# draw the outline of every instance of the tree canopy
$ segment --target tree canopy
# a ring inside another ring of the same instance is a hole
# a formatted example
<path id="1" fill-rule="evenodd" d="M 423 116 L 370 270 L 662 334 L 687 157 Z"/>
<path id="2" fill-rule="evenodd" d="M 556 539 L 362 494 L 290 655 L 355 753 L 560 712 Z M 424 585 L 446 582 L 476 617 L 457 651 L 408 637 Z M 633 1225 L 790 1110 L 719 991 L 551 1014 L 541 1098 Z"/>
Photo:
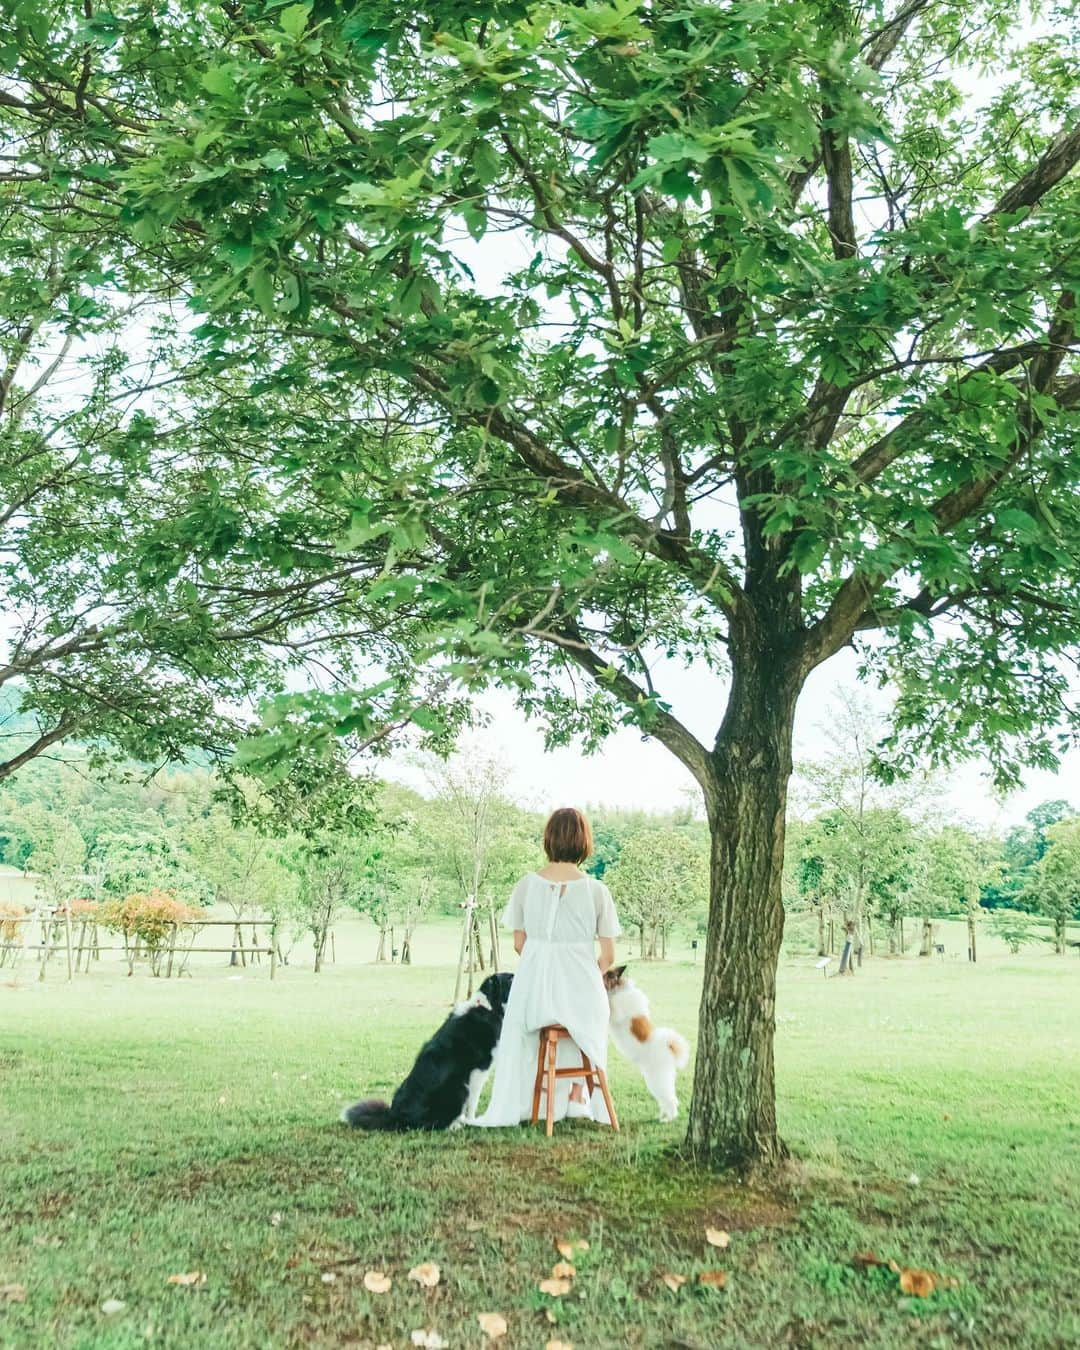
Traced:
<path id="1" fill-rule="evenodd" d="M 1026 31 L 1026 6 L 800 3 L 439 3 L 428 7 L 242 0 L 167 8 L 137 0 L 82 14 L 47 0 L 16 4 L 0 104 L 17 163 L 6 184 L 9 200 L 34 222 L 105 222 L 113 255 L 191 312 L 191 337 L 212 374 L 241 380 L 263 400 L 300 399 L 339 415 L 306 420 L 283 444 L 266 428 L 261 471 L 284 464 L 306 507 L 299 521 L 279 496 L 274 517 L 293 523 L 293 546 L 256 555 L 293 598 L 316 595 L 344 566 L 351 581 L 340 602 L 378 674 L 347 692 L 278 706 L 275 734 L 253 752 L 273 755 L 314 737 L 408 716 L 438 728 L 439 712 L 416 691 L 417 671 L 430 671 L 436 696 L 500 678 L 548 720 L 552 740 L 597 739 L 622 720 L 660 738 L 702 784 L 713 834 L 712 904 L 690 1143 L 703 1157 L 770 1162 L 778 1157 L 771 1046 L 785 800 L 795 702 L 808 673 L 849 643 L 862 642 L 866 672 L 897 685 L 891 765 L 987 752 L 1004 783 L 1025 763 L 1052 765 L 1074 717 L 1067 676 L 1079 616 L 1076 305 L 1080 138 L 1067 45 L 1073 4 L 1049 4 L 1045 30 Z M 664 696 L 667 660 L 696 662 L 718 673 L 715 740 L 701 739 Z M 178 527 L 250 557 L 254 532 L 212 493 Z M 157 558 L 157 585 L 177 576 L 182 554 Z M 985 91 L 964 91 L 959 68 L 987 71 Z"/>

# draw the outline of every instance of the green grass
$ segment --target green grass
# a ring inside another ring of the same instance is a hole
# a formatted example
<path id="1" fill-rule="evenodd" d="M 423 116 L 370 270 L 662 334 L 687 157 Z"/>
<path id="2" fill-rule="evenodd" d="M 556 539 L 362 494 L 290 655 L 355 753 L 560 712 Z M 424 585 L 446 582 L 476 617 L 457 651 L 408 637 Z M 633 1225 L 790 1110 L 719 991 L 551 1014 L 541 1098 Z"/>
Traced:
<path id="1" fill-rule="evenodd" d="M 853 980 L 824 980 L 805 957 L 784 962 L 779 1007 L 778 1064 L 782 1129 L 796 1157 L 789 1175 L 770 1191 L 692 1170 L 677 1160 L 680 1127 L 658 1126 L 640 1080 L 612 1055 L 612 1085 L 625 1128 L 618 1136 L 576 1121 L 548 1140 L 530 1131 L 387 1138 L 347 1133 L 335 1120 L 345 1100 L 392 1090 L 451 997 L 455 928 L 443 923 L 420 934 L 414 968 L 373 967 L 370 925 L 340 928 L 337 963 L 317 978 L 294 960 L 271 985 L 265 966 L 232 979 L 221 958 L 201 957 L 184 980 L 127 979 L 114 959 L 66 986 L 58 959 L 41 985 L 31 962 L 0 973 L 0 1283 L 25 1285 L 26 1302 L 0 1302 L 2 1347 L 408 1346 L 412 1329 L 435 1327 L 454 1349 L 483 1345 L 475 1313 L 500 1311 L 511 1327 L 501 1346 L 541 1348 L 551 1336 L 577 1346 L 1062 1346 L 1080 1343 L 1075 1273 L 1080 1263 L 1080 961 L 1040 950 L 1011 959 L 989 939 L 977 969 L 956 957 L 873 961 Z M 658 1019 L 693 1033 L 700 969 L 681 960 L 640 970 Z M 926 1300 L 905 1299 L 887 1269 L 855 1270 L 850 1257 L 863 1249 L 960 1280 Z M 570 1296 L 556 1301 L 538 1293 L 562 1234 L 590 1240 Z M 659 1276 L 723 1266 L 729 1273 L 724 1291 L 667 1290 Z M 427 1292 L 405 1278 L 410 1266 L 428 1259 L 443 1267 L 440 1286 Z M 372 1267 L 393 1275 L 390 1294 L 369 1295 L 361 1278 Z M 169 1274 L 199 1270 L 208 1278 L 196 1289 L 167 1286 Z M 706 1224 L 733 1234 L 727 1251 L 706 1248 Z M 111 1297 L 127 1306 L 109 1318 L 99 1308 Z M 961 931 L 946 928 L 950 952 L 961 949 Z"/>

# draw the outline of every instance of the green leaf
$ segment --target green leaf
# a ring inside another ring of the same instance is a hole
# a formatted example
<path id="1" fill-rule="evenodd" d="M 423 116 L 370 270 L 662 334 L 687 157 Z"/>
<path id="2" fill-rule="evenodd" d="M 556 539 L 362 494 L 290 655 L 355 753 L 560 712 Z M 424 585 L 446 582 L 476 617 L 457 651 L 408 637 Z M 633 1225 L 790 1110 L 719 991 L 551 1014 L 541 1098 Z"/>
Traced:
<path id="1" fill-rule="evenodd" d="M 662 247 L 661 255 L 663 262 L 668 263 L 674 262 L 679 256 L 681 252 L 683 244 L 683 240 L 677 236 L 670 236 L 664 240 Z"/>
<path id="2" fill-rule="evenodd" d="M 203 88 L 210 93 L 227 98 L 236 92 L 235 80 L 232 72 L 228 66 L 212 66 L 201 75 L 200 82 Z"/>
<path id="3" fill-rule="evenodd" d="M 282 11 L 279 17 L 279 24 L 282 30 L 295 41 L 301 37 L 306 29 L 312 8 L 312 3 L 297 3 L 289 6 Z"/>
<path id="4" fill-rule="evenodd" d="M 269 316 L 275 312 L 275 296 L 273 279 L 269 271 L 264 267 L 260 266 L 253 269 L 249 277 L 249 284 L 253 295 L 262 312 Z"/>

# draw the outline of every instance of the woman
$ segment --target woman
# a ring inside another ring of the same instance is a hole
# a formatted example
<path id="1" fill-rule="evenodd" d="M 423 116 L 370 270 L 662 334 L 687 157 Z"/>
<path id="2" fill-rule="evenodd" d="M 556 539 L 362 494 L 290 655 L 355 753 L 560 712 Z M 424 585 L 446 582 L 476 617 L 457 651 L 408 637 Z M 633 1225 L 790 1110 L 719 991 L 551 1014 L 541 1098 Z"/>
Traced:
<path id="1" fill-rule="evenodd" d="M 487 1127 L 516 1125 L 530 1118 L 541 1027 L 556 1023 L 566 1027 L 573 1040 L 558 1043 L 558 1067 L 581 1065 L 579 1047 L 597 1067 L 606 1069 L 609 1009 L 602 976 L 615 960 L 614 939 L 621 932 L 609 889 L 579 868 L 593 849 L 592 831 L 584 814 L 575 808 L 561 808 L 550 816 L 543 837 L 549 865 L 520 879 L 513 891 L 502 922 L 514 930 L 514 946 L 521 959 L 513 983 L 494 1063 L 495 1079 L 490 1105 L 475 1124 Z M 555 1117 L 580 1116 L 611 1123 L 600 1092 L 590 1101 L 580 1080 L 568 1091 L 568 1079 L 556 1082 Z"/>

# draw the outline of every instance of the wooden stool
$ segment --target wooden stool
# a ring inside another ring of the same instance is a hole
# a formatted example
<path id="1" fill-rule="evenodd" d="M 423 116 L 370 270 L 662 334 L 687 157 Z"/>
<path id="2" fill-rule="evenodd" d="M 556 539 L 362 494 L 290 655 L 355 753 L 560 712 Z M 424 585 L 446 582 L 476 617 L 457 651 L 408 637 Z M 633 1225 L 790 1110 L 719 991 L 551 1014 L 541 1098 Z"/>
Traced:
<path id="1" fill-rule="evenodd" d="M 602 1093 L 613 1129 L 619 1131 L 619 1126 L 604 1070 L 594 1066 L 582 1050 L 582 1065 L 558 1069 L 556 1063 L 558 1042 L 563 1039 L 571 1039 L 570 1032 L 562 1025 L 548 1025 L 540 1029 L 537 1069 L 533 1097 L 531 1123 L 536 1123 L 539 1118 L 541 1093 L 546 1091 L 546 1136 L 552 1136 L 554 1127 L 555 1093 L 556 1080 L 560 1078 L 579 1078 L 584 1080 L 590 1091 L 598 1084 Z"/>

